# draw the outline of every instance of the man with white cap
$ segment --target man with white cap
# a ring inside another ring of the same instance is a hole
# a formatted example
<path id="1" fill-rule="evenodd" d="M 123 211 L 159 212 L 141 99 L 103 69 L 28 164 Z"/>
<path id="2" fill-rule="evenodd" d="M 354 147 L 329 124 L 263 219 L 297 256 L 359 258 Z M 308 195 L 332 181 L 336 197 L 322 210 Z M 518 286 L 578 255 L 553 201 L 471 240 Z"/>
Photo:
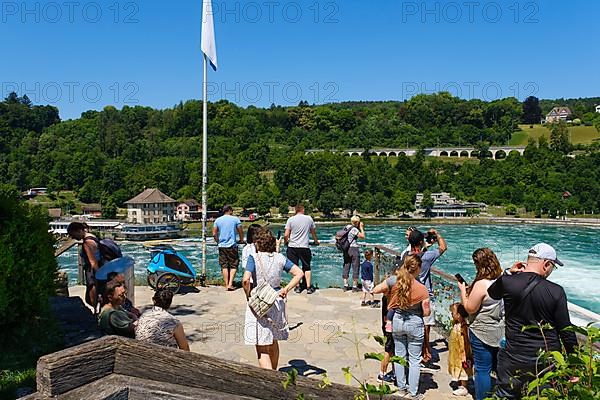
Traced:
<path id="1" fill-rule="evenodd" d="M 554 247 L 544 243 L 540 243 L 529 249 L 527 263 L 516 262 L 508 273 L 500 277 L 487 290 L 491 298 L 504 300 L 506 346 L 499 351 L 497 373 L 498 377 L 496 395 L 501 398 L 520 399 L 523 388 L 534 378 L 539 350 L 561 351 L 561 342 L 569 353 L 577 344 L 575 333 L 563 330 L 571 325 L 565 291 L 561 286 L 546 279 L 557 266 L 563 266 L 562 262 L 558 259 Z M 539 326 L 537 328 L 521 329 L 527 326 Z M 541 366 L 538 371 L 545 367 Z"/>

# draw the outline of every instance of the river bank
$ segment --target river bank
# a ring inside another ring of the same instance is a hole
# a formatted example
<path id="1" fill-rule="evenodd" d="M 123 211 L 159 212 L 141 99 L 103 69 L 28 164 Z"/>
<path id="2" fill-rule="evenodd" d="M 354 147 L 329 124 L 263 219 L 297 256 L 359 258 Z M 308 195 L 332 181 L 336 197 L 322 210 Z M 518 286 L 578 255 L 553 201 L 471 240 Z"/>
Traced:
<path id="1" fill-rule="evenodd" d="M 429 219 L 421 218 L 402 219 L 394 218 L 372 218 L 366 217 L 361 220 L 372 225 L 387 225 L 391 224 L 400 225 L 433 225 L 479 225 L 508 224 L 522 224 L 545 225 L 555 226 L 559 225 L 572 226 L 585 226 L 600 227 L 600 219 L 592 218 L 553 219 L 502 217 L 473 217 L 433 218 Z M 316 217 L 315 223 L 322 225 L 340 225 L 348 222 L 349 218 L 339 219 L 332 219 L 324 220 Z M 272 223 L 285 224 L 285 219 L 268 221 Z"/>
<path id="2" fill-rule="evenodd" d="M 512 224 L 516 225 L 567 226 L 600 227 L 600 218 L 593 217 L 587 218 L 564 218 L 560 219 L 540 218 L 502 217 L 465 217 L 443 218 L 399 218 L 377 217 L 366 216 L 361 218 L 365 224 L 374 225 L 422 226 L 451 225 L 508 225 Z M 323 226 L 340 226 L 348 223 L 350 218 L 326 218 L 313 216 L 315 224 Z M 263 225 L 265 224 L 273 226 L 284 226 L 288 218 L 270 218 L 268 219 L 260 219 L 252 221 L 242 221 L 242 224 L 246 227 L 254 223 Z M 183 230 L 184 236 L 189 237 L 200 237 L 202 232 L 199 223 L 189 223 Z M 207 222 L 207 233 L 210 237 L 212 222 Z"/>

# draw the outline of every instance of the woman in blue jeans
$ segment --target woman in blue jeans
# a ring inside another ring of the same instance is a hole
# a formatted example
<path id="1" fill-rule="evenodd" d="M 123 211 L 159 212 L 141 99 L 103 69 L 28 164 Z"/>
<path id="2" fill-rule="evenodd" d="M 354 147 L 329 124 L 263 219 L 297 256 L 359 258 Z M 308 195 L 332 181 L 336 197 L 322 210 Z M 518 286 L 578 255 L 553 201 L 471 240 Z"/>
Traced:
<path id="1" fill-rule="evenodd" d="M 496 369 L 497 356 L 501 340 L 504 335 L 503 300 L 494 300 L 486 293 L 489 287 L 502 273 L 502 269 L 496 255 L 488 248 L 479 248 L 473 253 L 472 258 L 476 268 L 476 279 L 470 287 L 463 283 L 458 284 L 461 294 L 462 303 L 469 315 L 470 328 L 469 335 L 474 359 L 475 385 L 475 400 L 481 400 L 492 395 L 491 371 Z"/>
<path id="2" fill-rule="evenodd" d="M 422 399 L 423 395 L 418 393 L 420 370 L 419 364 L 421 360 L 424 335 L 424 329 L 423 316 L 430 315 L 430 303 L 428 291 L 425 286 L 416 280 L 420 272 L 421 266 L 421 259 L 416 256 L 409 256 L 404 259 L 403 265 L 398 269 L 396 276 L 392 276 L 374 288 L 373 293 L 386 293 L 389 299 L 388 310 L 395 309 L 392 333 L 395 345 L 395 355 L 402 357 L 407 360 L 409 366 L 408 371 L 408 385 L 407 387 L 406 369 L 403 365 L 396 363 L 395 368 L 398 390 L 400 395 L 416 400 Z"/>

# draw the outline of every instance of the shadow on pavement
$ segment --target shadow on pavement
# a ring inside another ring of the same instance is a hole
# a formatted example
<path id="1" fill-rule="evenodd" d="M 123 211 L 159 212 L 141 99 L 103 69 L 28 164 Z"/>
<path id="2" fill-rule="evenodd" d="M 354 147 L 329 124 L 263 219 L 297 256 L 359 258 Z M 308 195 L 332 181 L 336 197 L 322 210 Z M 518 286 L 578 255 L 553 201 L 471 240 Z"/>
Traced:
<path id="1" fill-rule="evenodd" d="M 313 375 L 321 375 L 326 373 L 326 370 L 313 365 L 307 364 L 306 360 L 294 359 L 289 361 L 289 366 L 286 366 L 279 369 L 279 371 L 287 373 L 291 372 L 292 369 L 297 369 L 298 375 L 306 377 Z"/>

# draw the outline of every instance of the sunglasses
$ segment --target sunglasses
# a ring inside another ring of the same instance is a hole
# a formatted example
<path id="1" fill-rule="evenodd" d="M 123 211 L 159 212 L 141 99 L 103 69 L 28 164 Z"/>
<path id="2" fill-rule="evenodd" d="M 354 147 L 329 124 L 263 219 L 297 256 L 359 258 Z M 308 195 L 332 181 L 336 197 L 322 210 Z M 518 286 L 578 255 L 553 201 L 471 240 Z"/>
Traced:
<path id="1" fill-rule="evenodd" d="M 531 256 L 531 257 L 536 259 L 540 262 L 542 262 L 546 263 L 546 262 L 550 263 L 551 266 L 556 269 L 558 268 L 558 266 L 553 260 Z"/>

